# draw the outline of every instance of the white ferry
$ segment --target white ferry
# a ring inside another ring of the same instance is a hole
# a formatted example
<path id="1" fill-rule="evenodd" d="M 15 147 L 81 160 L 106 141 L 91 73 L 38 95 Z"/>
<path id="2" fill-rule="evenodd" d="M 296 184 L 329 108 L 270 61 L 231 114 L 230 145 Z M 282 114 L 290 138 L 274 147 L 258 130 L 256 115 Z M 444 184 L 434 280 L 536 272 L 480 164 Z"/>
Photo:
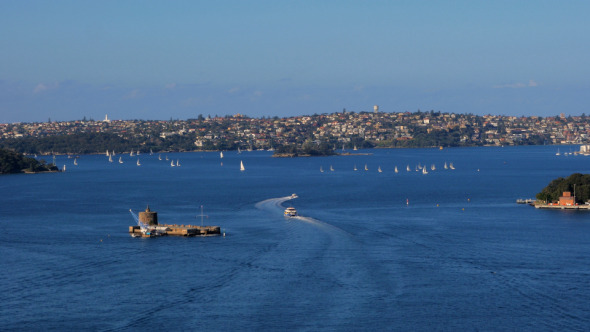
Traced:
<path id="1" fill-rule="evenodd" d="M 297 216 L 297 212 L 295 208 L 291 207 L 290 207 L 285 210 L 284 215 L 288 217 L 293 217 Z"/>

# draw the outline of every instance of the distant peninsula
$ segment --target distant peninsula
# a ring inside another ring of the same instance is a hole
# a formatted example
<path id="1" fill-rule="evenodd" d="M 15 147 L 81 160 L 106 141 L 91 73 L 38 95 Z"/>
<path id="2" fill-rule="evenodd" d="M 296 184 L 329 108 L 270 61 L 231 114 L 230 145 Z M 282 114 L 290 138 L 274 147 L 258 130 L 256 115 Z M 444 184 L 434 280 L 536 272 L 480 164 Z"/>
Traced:
<path id="1" fill-rule="evenodd" d="M 560 177 L 552 181 L 540 192 L 536 196 L 538 203 L 545 204 L 570 205 L 585 204 L 590 198 L 590 174 L 575 173 L 566 178 Z"/>
<path id="2" fill-rule="evenodd" d="M 311 141 L 307 141 L 300 146 L 294 145 L 283 145 L 276 149 L 272 157 L 302 157 L 325 156 L 330 156 L 336 154 L 334 150 L 326 143 L 314 143 Z"/>
<path id="3" fill-rule="evenodd" d="M 54 165 L 48 165 L 43 161 L 39 161 L 33 158 L 23 156 L 22 154 L 9 150 L 0 148 L 0 174 L 23 173 L 59 172 L 58 168 Z"/>

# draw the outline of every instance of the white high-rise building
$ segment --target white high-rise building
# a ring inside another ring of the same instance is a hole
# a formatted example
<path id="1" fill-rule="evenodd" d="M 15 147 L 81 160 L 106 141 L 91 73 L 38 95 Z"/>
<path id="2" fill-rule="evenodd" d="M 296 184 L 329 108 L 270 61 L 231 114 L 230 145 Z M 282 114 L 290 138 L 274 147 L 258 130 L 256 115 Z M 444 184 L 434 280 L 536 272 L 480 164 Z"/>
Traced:
<path id="1" fill-rule="evenodd" d="M 108 114 L 105 114 L 105 117 L 104 122 L 109 122 L 112 121 L 108 119 Z"/>

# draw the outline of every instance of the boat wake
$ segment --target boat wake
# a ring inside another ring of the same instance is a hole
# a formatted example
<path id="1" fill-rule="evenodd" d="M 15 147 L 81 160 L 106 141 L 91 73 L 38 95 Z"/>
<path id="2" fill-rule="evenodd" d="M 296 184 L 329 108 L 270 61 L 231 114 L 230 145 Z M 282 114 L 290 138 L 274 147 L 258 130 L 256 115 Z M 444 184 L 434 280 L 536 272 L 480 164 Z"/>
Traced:
<path id="1" fill-rule="evenodd" d="M 274 198 L 268 199 L 260 202 L 255 205 L 259 210 L 264 210 L 282 215 L 285 208 L 282 204 L 294 198 L 291 196 L 285 196 L 287 197 Z M 326 230 L 332 230 L 352 237 L 352 234 L 338 227 L 322 221 L 309 217 L 299 215 L 292 217 L 288 217 L 289 220 L 296 220 L 305 222 Z"/>

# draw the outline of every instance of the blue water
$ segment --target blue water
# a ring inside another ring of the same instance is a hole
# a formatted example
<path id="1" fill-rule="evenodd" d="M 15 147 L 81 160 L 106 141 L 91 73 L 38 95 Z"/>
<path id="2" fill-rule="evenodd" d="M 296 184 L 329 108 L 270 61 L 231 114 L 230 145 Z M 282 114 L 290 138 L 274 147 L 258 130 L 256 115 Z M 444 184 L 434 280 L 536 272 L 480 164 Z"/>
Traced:
<path id="1" fill-rule="evenodd" d="M 590 157 L 555 156 L 556 147 L 535 147 L 369 150 L 372 155 L 311 158 L 270 158 L 271 152 L 226 152 L 223 160 L 218 153 L 169 153 L 182 167 L 172 167 L 155 155 L 140 155 L 142 166 L 135 166 L 136 159 L 123 155 L 124 164 L 109 163 L 104 155 L 80 156 L 77 167 L 67 157 L 57 157 L 58 166 L 67 165 L 66 173 L 0 176 L 0 281 L 0 330 L 374 330 L 586 330 L 590 324 L 590 213 L 540 210 L 514 203 L 517 198 L 531 198 L 554 178 L 577 172 L 590 173 Z M 204 205 L 205 224 L 221 226 L 227 236 L 200 238 L 165 237 L 148 239 L 131 238 L 127 232 L 133 221 L 128 209 L 139 212 L 149 204 L 161 223 L 200 224 L 200 206 Z M 404 170 L 417 164 L 436 165 L 437 170 L 425 175 Z M 296 206 L 301 217 L 286 219 L 282 214 L 285 206 Z M 443 170 L 444 162 L 453 162 L 456 170 Z M 295 201 L 285 198 L 293 193 L 300 195 Z M 240 159 L 247 171 L 239 172 Z"/>

